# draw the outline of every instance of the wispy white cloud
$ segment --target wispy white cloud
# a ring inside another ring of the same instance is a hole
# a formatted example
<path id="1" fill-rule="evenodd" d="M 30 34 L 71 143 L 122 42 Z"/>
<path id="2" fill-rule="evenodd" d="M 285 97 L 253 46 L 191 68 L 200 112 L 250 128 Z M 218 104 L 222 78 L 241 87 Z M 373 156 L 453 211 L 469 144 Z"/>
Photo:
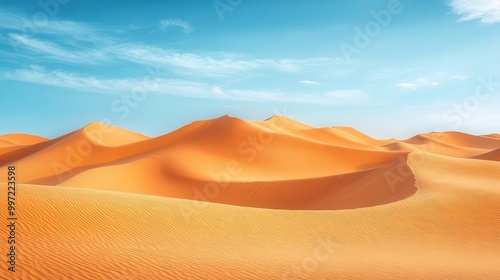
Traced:
<path id="1" fill-rule="evenodd" d="M 16 20 L 10 20 L 0 19 L 0 29 L 6 29 L 11 31 L 8 36 L 8 41 L 0 39 L 0 43 L 9 44 L 18 49 L 24 49 L 23 56 L 32 58 L 31 62 L 52 61 L 74 64 L 94 64 L 100 62 L 124 60 L 143 65 L 152 66 L 159 66 L 171 69 L 179 74 L 209 77 L 224 77 L 233 76 L 245 71 L 258 70 L 269 70 L 287 72 L 295 72 L 300 71 L 305 67 L 336 63 L 334 59 L 326 58 L 290 59 L 250 58 L 243 54 L 221 53 L 198 53 L 182 52 L 177 50 L 160 48 L 155 46 L 131 42 L 127 42 L 95 32 L 88 26 L 70 22 L 51 21 L 50 28 L 42 30 L 46 33 L 50 31 L 50 37 L 30 33 L 16 32 L 21 30 L 19 23 L 21 19 L 15 17 Z M 15 52 L 9 54 L 15 55 Z"/>
<path id="2" fill-rule="evenodd" d="M 318 82 L 310 80 L 303 80 L 299 81 L 299 83 L 309 85 L 317 85 L 318 83 Z"/>
<path id="3" fill-rule="evenodd" d="M 430 76 L 419 77 L 415 80 L 411 82 L 403 82 L 395 84 L 394 86 L 404 89 L 411 90 L 416 90 L 422 87 L 434 87 L 442 85 L 447 81 L 452 80 L 463 80 L 468 78 L 467 76 L 458 74 L 453 74 L 445 72 L 437 72 Z"/>
<path id="4" fill-rule="evenodd" d="M 430 79 L 432 78 L 426 77 L 421 77 L 412 82 L 404 82 L 396 84 L 394 86 L 406 89 L 415 90 L 421 87 L 426 87 L 433 86 L 431 87 L 439 86 L 440 82 Z"/>
<path id="5" fill-rule="evenodd" d="M 129 60 L 139 64 L 154 65 L 160 65 L 168 67 L 173 67 L 180 71 L 187 71 L 190 75 L 193 71 L 206 76 L 210 76 L 233 75 L 243 71 L 262 69 L 274 70 L 288 72 L 293 72 L 300 71 L 303 66 L 332 63 L 332 60 L 327 58 L 293 59 L 248 59 L 241 55 L 224 53 L 218 53 L 216 56 L 207 54 L 200 54 L 180 52 L 173 50 L 167 50 L 151 46 L 135 44 L 130 44 L 124 44 L 115 46 L 113 52 L 119 55 L 120 58 Z"/>
<path id="6" fill-rule="evenodd" d="M 161 20 L 158 25 L 158 30 L 164 31 L 168 31 L 178 29 L 182 30 L 184 33 L 189 34 L 195 30 L 191 25 L 191 24 L 185 21 L 178 19 L 164 19 L 166 20 Z"/>
<path id="7" fill-rule="evenodd" d="M 129 93 L 137 87 L 142 87 L 151 92 L 162 93 L 176 95 L 184 95 L 189 96 L 206 94 L 206 86 L 200 83 L 176 79 L 167 79 L 162 77 L 158 77 L 146 83 L 143 79 L 126 78 L 116 79 L 105 79 L 89 76 L 85 76 L 62 71 L 47 71 L 44 67 L 37 65 L 33 65 L 28 69 L 20 69 L 4 73 L 3 77 L 7 79 L 20 81 L 43 85 L 89 92 L 106 93 L 114 94 L 119 93 Z"/>
<path id="8" fill-rule="evenodd" d="M 90 64 L 100 61 L 108 60 L 109 58 L 105 50 L 93 48 L 85 48 L 81 47 L 77 50 L 71 50 L 55 43 L 38 39 L 32 38 L 28 36 L 16 34 L 9 34 L 11 44 L 29 50 L 53 60 L 75 63 Z"/>
<path id="9" fill-rule="evenodd" d="M 436 79 L 443 80 L 465 80 L 469 78 L 469 76 L 461 74 L 457 74 L 446 72 L 438 72 L 434 73 L 434 75 L 436 78 Z"/>
<path id="10" fill-rule="evenodd" d="M 86 38 L 91 38 L 96 35 L 98 29 L 94 26 L 73 21 L 59 20 L 50 19 L 42 24 L 37 21 L 32 17 L 31 18 L 25 15 L 20 14 L 5 10 L 0 7 L 0 29 L 4 29 L 10 32 L 18 32 L 24 35 L 31 35 L 42 34 L 47 35 L 68 36 L 81 39 Z"/>
<path id="11" fill-rule="evenodd" d="M 43 59 L 74 64 L 94 64 L 100 62 L 125 60 L 139 64 L 153 66 L 159 66 L 173 70 L 180 74 L 198 75 L 212 77 L 232 76 L 245 71 L 265 69 L 286 72 L 296 72 L 308 66 L 333 63 L 332 59 L 326 58 L 294 59 L 251 59 L 239 54 L 220 53 L 212 54 L 199 54 L 166 49 L 131 42 L 125 43 L 108 38 L 97 42 L 89 41 L 78 42 L 68 45 L 68 40 L 60 44 L 53 40 L 44 40 L 20 34 L 9 34 L 10 42 L 18 48 L 33 52 L 32 56 L 35 61 Z"/>
<path id="12" fill-rule="evenodd" d="M 291 73 L 299 72 L 319 66 L 338 65 L 340 60 L 330 58 L 318 57 L 296 59 L 288 58 L 254 58 L 244 54 L 219 52 L 215 53 L 199 52 L 185 52 L 121 39 L 106 35 L 106 30 L 96 29 L 91 26 L 74 22 L 51 19 L 45 29 L 39 31 L 25 32 L 25 18 L 14 14 L 14 16 L 0 18 L 0 31 L 6 31 L 7 39 L 21 50 L 20 54 L 10 53 L 11 57 L 27 59 L 32 63 L 57 62 L 67 64 L 96 64 L 105 66 L 110 64 L 127 62 L 136 66 L 151 66 L 169 70 L 170 77 L 157 77 L 153 83 L 144 84 L 143 77 L 120 77 L 116 78 L 100 77 L 70 71 L 55 70 L 37 65 L 24 69 L 11 70 L 0 74 L 0 78 L 75 91 L 109 94 L 126 94 L 138 87 L 145 87 L 148 92 L 156 94 L 163 94 L 199 98 L 233 100 L 257 102 L 273 102 L 323 104 L 337 104 L 357 102 L 366 95 L 360 90 L 340 90 L 325 92 L 296 92 L 262 89 L 240 88 L 227 81 L 232 78 L 260 74 L 269 71 Z M 164 20 L 158 25 L 158 29 L 164 31 L 178 29 L 187 34 L 194 31 L 193 27 L 186 22 L 178 20 Z M 307 85 L 317 85 L 317 81 L 300 79 L 299 83 Z M 4 38 L 0 38 L 0 43 L 6 43 Z M 145 28 L 132 26 L 128 28 Z M 108 34 L 114 33 L 109 30 Z"/>
<path id="13" fill-rule="evenodd" d="M 489 24 L 496 23 L 500 22 L 500 0 L 452 0 L 448 2 L 454 13 L 460 16 L 460 21 L 480 20 L 482 23 Z"/>
<path id="14" fill-rule="evenodd" d="M 90 76 L 85 76 L 62 71 L 47 71 L 44 67 L 37 65 L 33 65 L 27 69 L 20 69 L 4 73 L 2 78 L 13 80 L 80 91 L 113 94 L 119 94 L 131 92 L 138 87 L 142 87 L 149 92 L 159 94 L 165 94 L 200 98 L 238 100 L 242 100 L 259 102 L 263 101 L 278 102 L 319 104 L 334 104 L 350 102 L 360 99 L 366 96 L 361 90 L 340 90 L 323 93 L 308 94 L 300 93 L 291 94 L 279 91 L 227 88 L 215 84 L 196 82 L 179 79 L 169 79 L 162 77 L 158 77 L 147 83 L 142 79 L 132 78 L 110 79 L 106 79 Z"/>
<path id="15" fill-rule="evenodd" d="M 61 62 L 68 64 L 101 64 L 127 61 L 140 65 L 166 68 L 179 76 L 192 78 L 222 78 L 226 79 L 257 70 L 262 71 L 296 72 L 301 71 L 308 67 L 338 63 L 335 59 L 318 57 L 300 59 L 282 58 L 278 59 L 270 58 L 254 58 L 243 54 L 227 53 L 185 52 L 172 49 L 166 49 L 151 45 L 125 40 L 110 36 L 112 31 L 86 24 L 70 21 L 63 21 L 51 18 L 42 28 L 35 25 L 25 15 L 7 12 L 0 8 L 0 31 L 7 31 L 8 36 L 0 39 L 0 44 L 9 44 L 23 53 L 11 52 L 3 52 L 15 59 L 21 57 L 30 60 L 29 63 Z M 191 32 L 195 29 L 187 22 L 177 19 L 166 19 L 159 22 L 158 29 L 167 30 L 177 27 L 187 33 Z M 138 28 L 133 24 L 131 28 Z"/>
<path id="16" fill-rule="evenodd" d="M 119 53 L 121 58 L 126 59 L 141 64 L 156 65 L 160 65 L 180 68 L 193 71 L 204 72 L 211 74 L 248 70 L 249 69 L 254 69 L 258 67 L 257 63 L 252 61 L 240 60 L 235 60 L 226 58 L 218 59 L 208 55 L 199 55 L 191 53 L 185 53 L 172 50 L 167 50 L 151 46 L 134 44 L 123 44 L 125 45 L 116 46 L 115 49 L 116 53 Z"/>
<path id="17" fill-rule="evenodd" d="M 12 59 L 22 58 L 29 63 L 41 63 L 52 62 L 63 63 L 65 68 L 70 64 L 85 65 L 94 64 L 108 66 L 117 63 L 126 63 L 132 66 L 155 67 L 169 70 L 170 78 L 159 78 L 155 80 L 155 88 L 151 88 L 150 92 L 195 97 L 258 101 L 295 102 L 325 104 L 342 102 L 355 99 L 359 92 L 334 91 L 325 93 L 309 92 L 283 92 L 278 90 L 252 89 L 247 86 L 243 89 L 236 88 L 230 79 L 259 75 L 270 71 L 275 72 L 293 73 L 307 70 L 316 67 L 339 65 L 344 60 L 320 57 L 294 59 L 290 58 L 254 58 L 245 54 L 217 52 L 186 52 L 130 41 L 111 36 L 113 30 L 97 29 L 92 26 L 69 21 L 50 20 L 42 31 L 24 32 L 26 17 L 13 13 L 12 17 L 0 17 L 0 31 L 6 31 L 7 37 L 0 38 L 0 44 L 13 43 L 23 53 L 5 52 Z M 51 66 L 47 69 L 40 66 L 33 66 L 27 69 L 21 69 L 0 73 L 2 78 L 55 87 L 90 92 L 108 93 L 112 94 L 126 92 L 141 83 L 142 79 L 126 77 L 118 78 L 95 77 L 76 72 L 56 70 Z M 161 31 L 177 27 L 187 34 L 195 29 L 186 22 L 179 20 L 165 20 L 160 22 Z M 317 81 L 301 80 L 300 84 L 317 85 Z M 5 15 L 0 7 L 0 15 Z"/>
<path id="18" fill-rule="evenodd" d="M 131 31 L 143 30 L 144 31 L 149 31 L 149 33 L 155 33 L 160 31 L 167 32 L 176 31 L 180 31 L 188 35 L 196 30 L 190 23 L 180 19 L 165 19 L 158 22 L 154 24 L 149 24 L 143 25 L 135 23 L 131 23 L 126 26 L 119 28 L 113 31 L 118 34 L 122 34 Z"/>
<path id="19" fill-rule="evenodd" d="M 254 101 L 288 102 L 289 103 L 320 104 L 341 104 L 357 102 L 367 96 L 362 90 L 340 90 L 323 93 L 303 94 L 295 94 L 285 93 L 281 91 L 252 90 L 230 89 L 224 89 L 219 86 L 212 88 L 212 92 L 219 97 L 229 99 L 236 99 Z"/>

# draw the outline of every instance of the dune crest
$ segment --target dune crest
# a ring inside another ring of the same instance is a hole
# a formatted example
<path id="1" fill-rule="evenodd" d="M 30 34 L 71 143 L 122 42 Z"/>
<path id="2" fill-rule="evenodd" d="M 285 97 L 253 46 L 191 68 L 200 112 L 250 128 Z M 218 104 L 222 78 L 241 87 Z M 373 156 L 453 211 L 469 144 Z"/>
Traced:
<path id="1" fill-rule="evenodd" d="M 24 171 L 19 183 L 25 183 L 115 191 L 213 202 L 234 205 L 274 209 L 331 210 L 360 208 L 381 205 L 407 198 L 416 192 L 414 179 L 406 162 L 407 154 L 419 152 L 465 158 L 476 158 L 497 161 L 500 139 L 455 132 L 420 134 L 406 140 L 377 140 L 349 127 L 314 128 L 283 116 L 274 116 L 263 121 L 250 122 L 226 115 L 218 118 L 197 121 L 161 136 L 152 138 L 116 127 L 96 122 L 52 140 L 22 135 L 9 135 L 0 137 L 1 141 L 26 144 L 16 148 L 0 147 L 0 166 L 14 164 Z M 101 184 L 94 184 L 97 177 Z"/>
<path id="2" fill-rule="evenodd" d="M 0 136 L 0 141 L 8 143 L 12 145 L 30 145 L 45 141 L 47 140 L 46 138 L 34 135 L 24 134 L 19 133 L 15 134 L 8 134 Z"/>
<path id="3" fill-rule="evenodd" d="M 103 123 L 98 122 L 94 122 L 84 127 L 81 130 L 85 137 L 90 141 L 97 145 L 108 146 L 121 146 L 149 139 L 150 138 L 146 136 L 138 133 L 133 132 L 114 126 Z"/>
<path id="4" fill-rule="evenodd" d="M 314 128 L 284 117 L 274 117 L 262 122 L 248 122 L 228 115 L 215 119 L 196 121 L 164 135 L 152 138 L 116 127 L 95 123 L 52 140 L 19 134 L 0 136 L 0 170 L 5 173 L 7 165 L 15 165 L 18 171 L 19 235 L 21 265 L 14 278 L 0 274 L 0 279 L 353 279 L 497 279 L 500 274 L 500 245 L 498 233 L 500 226 L 500 138 L 452 132 L 421 134 L 406 140 L 377 140 L 349 127 Z M 0 201 L 6 201 L 7 192 L 0 192 Z M 7 216 L 6 207 L 0 207 L 0 215 Z"/>

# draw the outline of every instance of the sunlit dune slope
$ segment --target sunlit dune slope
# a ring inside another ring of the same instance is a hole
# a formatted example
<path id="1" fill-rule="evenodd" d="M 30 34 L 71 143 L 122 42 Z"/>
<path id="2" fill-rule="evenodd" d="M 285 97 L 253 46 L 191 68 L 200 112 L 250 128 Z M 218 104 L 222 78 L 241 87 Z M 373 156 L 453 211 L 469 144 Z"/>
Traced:
<path id="1" fill-rule="evenodd" d="M 376 149 L 380 142 L 354 129 L 347 127 L 319 128 L 315 128 L 308 126 L 286 117 L 280 116 L 274 116 L 262 122 L 253 122 L 253 124 L 277 133 L 283 133 L 315 142 L 354 148 Z"/>
<path id="2" fill-rule="evenodd" d="M 499 148 L 500 143 L 500 139 L 481 136 L 477 136 L 456 132 L 443 132 L 441 133 L 421 134 L 397 143 L 390 144 L 389 147 L 393 147 L 396 145 L 404 145 L 404 148 L 412 150 L 416 150 L 458 157 L 473 157 L 484 153 L 496 148 Z"/>
<path id="3" fill-rule="evenodd" d="M 8 134 L 0 136 L 0 142 L 12 145 L 30 145 L 45 141 L 48 139 L 39 136 L 24 134 L 16 133 L 18 134 Z"/>
<path id="4" fill-rule="evenodd" d="M 82 133 L 85 138 L 93 142 L 98 145 L 107 146 L 121 146 L 149 139 L 147 136 L 137 133 L 125 130 L 118 127 L 109 125 L 102 123 L 97 122 L 93 122 L 82 129 Z"/>
<path id="5" fill-rule="evenodd" d="M 8 134 L 0 136 L 0 156 L 8 152 L 21 148 L 25 146 L 31 145 L 42 142 L 48 140 L 45 138 L 33 135 L 23 134 Z"/>
<path id="6" fill-rule="evenodd" d="M 500 178 L 494 175 L 500 172 L 500 162 L 456 158 L 428 153 L 410 153 L 407 163 L 411 172 L 398 174 L 403 177 L 415 177 L 418 190 L 414 195 L 393 203 L 373 207 L 334 211 L 291 211 L 250 208 L 162 197 L 48 186 L 19 185 L 19 221 L 20 265 L 14 277 L 3 279 L 269 279 L 497 279 L 500 274 L 500 220 L 498 216 L 500 209 Z M 0 200 L 5 200 L 6 193 L 1 192 Z"/>
<path id="7" fill-rule="evenodd" d="M 205 200 L 213 202 L 236 205 L 278 209 L 348 209 L 378 205 L 396 201 L 412 195 L 415 191 L 414 180 L 405 163 L 406 157 L 376 168 L 338 175 L 316 178 L 272 181 L 236 182 L 230 180 L 226 172 L 215 174 L 211 181 L 204 181 L 185 178 L 177 178 L 172 175 L 168 176 L 164 170 L 157 168 L 158 164 L 152 159 L 144 159 L 118 165 L 114 165 L 87 170 L 65 181 L 60 185 L 84 188 L 89 188 L 89 183 L 95 178 L 101 178 L 99 189 L 144 194 L 148 194 L 179 198 Z M 399 176 L 403 174 L 408 176 Z"/>
<path id="8" fill-rule="evenodd" d="M 226 181 L 237 184 L 252 183 L 251 188 L 255 190 L 265 188 L 269 185 L 280 185 L 281 192 L 291 193 L 286 186 L 299 186 L 309 180 L 316 180 L 322 183 L 310 190 L 319 193 L 324 193 L 324 188 L 333 188 L 342 189 L 353 183 L 348 180 L 340 180 L 335 184 L 329 181 L 328 177 L 378 168 L 398 161 L 405 156 L 405 152 L 345 147 L 345 139 L 334 134 L 330 134 L 330 143 L 313 141 L 310 137 L 299 137 L 262 128 L 257 124 L 251 123 L 235 118 L 225 116 L 220 118 L 191 124 L 169 134 L 151 139 L 115 128 L 95 123 L 67 135 L 5 154 L 0 161 L 3 164 L 13 163 L 25 172 L 20 177 L 21 182 L 89 188 L 95 188 L 94 179 L 98 178 L 102 183 L 99 188 L 119 191 L 187 198 L 193 198 L 195 189 L 202 189 L 206 182 L 220 180 L 220 174 L 226 174 Z M 262 192 L 259 196 L 247 200 L 244 205 L 261 205 L 266 192 Z M 301 133 L 313 135 L 321 130 L 310 129 Z M 294 124 L 290 129 L 297 129 L 301 126 Z M 312 205 L 316 199 L 312 198 L 308 203 Z M 269 205 L 270 209 L 280 207 Z M 237 188 L 244 192 L 246 188 Z M 95 129 L 101 125 L 103 129 Z M 278 125 L 268 122 L 269 125 Z"/>
<path id="9" fill-rule="evenodd" d="M 499 279 L 500 273 L 500 139 L 494 135 L 476 136 L 455 132 L 421 134 L 406 140 L 377 140 L 348 127 L 314 128 L 284 117 L 274 117 L 262 122 L 248 122 L 227 116 L 215 119 L 194 122 L 170 133 L 153 138 L 96 122 L 53 140 L 24 135 L 0 136 L 0 172 L 7 173 L 7 165 L 15 165 L 17 174 L 18 264 L 16 274 L 0 273 L 0 279 L 320 279 Z M 0 216 L 7 217 L 7 207 L 0 207 Z M 7 201 L 7 192 L 0 192 L 0 201 Z M 6 256 L 7 246 L 0 246 L 0 254 Z"/>
<path id="10" fill-rule="evenodd" d="M 19 182 L 24 183 L 95 189 L 189 199 L 244 206 L 278 209 L 299 209 L 318 210 L 349 209 L 381 205 L 409 197 L 415 192 L 413 176 L 399 176 L 408 168 L 404 162 L 408 153 L 421 151 L 450 156 L 466 158 L 474 157 L 489 160 L 497 160 L 500 139 L 454 132 L 422 134 L 403 141 L 391 140 L 377 140 L 348 127 L 314 128 L 282 116 L 275 116 L 264 121 L 249 122 L 229 116 L 194 122 L 167 134 L 154 138 L 100 123 L 93 123 L 81 129 L 52 140 L 39 139 L 32 144 L 13 149 L 5 147 L 0 158 L 0 166 L 15 164 L 22 172 L 18 177 Z M 26 135 L 0 137 L 0 140 L 27 144 Z"/>
<path id="11" fill-rule="evenodd" d="M 3 153 L 0 158 L 0 166 L 10 164 L 14 164 L 24 171 L 18 179 L 21 182 L 29 182 L 35 179 L 39 179 L 49 177 L 58 177 L 57 175 L 73 168 L 79 168 L 106 163 L 123 156 L 120 152 L 126 151 L 126 144 L 149 138 L 133 132 L 127 132 L 124 130 L 101 123 L 93 123 L 81 129 L 55 139 L 41 142 Z M 110 151 L 106 156 L 102 156 L 105 149 Z"/>

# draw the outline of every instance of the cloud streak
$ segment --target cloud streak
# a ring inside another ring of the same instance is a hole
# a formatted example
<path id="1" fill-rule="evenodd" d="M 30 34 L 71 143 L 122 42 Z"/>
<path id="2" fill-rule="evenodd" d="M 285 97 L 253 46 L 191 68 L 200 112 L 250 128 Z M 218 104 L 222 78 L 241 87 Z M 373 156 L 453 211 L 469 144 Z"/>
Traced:
<path id="1" fill-rule="evenodd" d="M 97 72 L 106 67 L 114 67 L 118 64 L 127 65 L 128 69 L 156 67 L 169 72 L 169 78 L 159 77 L 154 80 L 155 87 L 147 88 L 152 93 L 201 98 L 255 101 L 286 102 L 324 104 L 331 104 L 355 101 L 365 96 L 361 91 L 336 90 L 324 92 L 286 92 L 278 90 L 254 89 L 247 87 L 237 88 L 232 81 L 236 78 L 256 76 L 265 80 L 267 74 L 281 73 L 285 75 L 294 76 L 313 67 L 338 65 L 340 60 L 323 57 L 301 58 L 254 58 L 244 54 L 221 52 L 183 51 L 162 48 L 153 44 L 141 43 L 111 36 L 113 31 L 104 28 L 98 29 L 82 23 L 52 19 L 45 24 L 44 28 L 26 26 L 33 23 L 21 15 L 13 13 L 9 16 L 0 18 L 0 31 L 6 31 L 7 37 L 0 38 L 1 44 L 14 46 L 20 52 L 11 52 L 3 51 L 7 57 L 31 64 L 42 64 L 49 68 L 36 65 L 0 73 L 4 79 L 85 92 L 116 94 L 129 92 L 144 82 L 140 79 L 129 74 L 125 77 L 112 78 L 92 76 L 80 72 L 82 67 L 75 66 L 95 67 Z M 178 29 L 187 34 L 193 32 L 194 28 L 187 22 L 177 19 L 161 20 L 158 26 L 159 30 L 166 31 Z M 303 85 L 318 85 L 317 81 L 307 80 L 298 80 Z M 8 15 L 0 9 L 0 15 Z M 67 70 L 54 70 L 61 67 Z"/>
<path id="2" fill-rule="evenodd" d="M 124 78 L 118 79 L 104 79 L 90 76 L 86 76 L 60 71 L 47 71 L 44 67 L 37 65 L 33 65 L 27 69 L 20 69 L 4 73 L 3 77 L 7 79 L 32 83 L 36 84 L 56 87 L 88 92 L 115 94 L 126 93 L 133 91 L 136 87 L 141 87 L 153 92 L 177 95 L 199 95 L 205 93 L 206 86 L 196 82 L 177 79 L 168 79 L 161 77 L 157 77 L 151 81 L 147 81 L 144 79 Z"/>
<path id="3" fill-rule="evenodd" d="M 303 103 L 314 104 L 336 104 L 355 101 L 367 96 L 360 90 L 339 90 L 322 93 L 308 94 L 300 93 L 291 95 L 280 91 L 254 90 L 246 90 L 231 88 L 226 88 L 215 84 L 196 82 L 179 79 L 169 79 L 162 77 L 157 77 L 146 82 L 145 79 L 130 78 L 112 79 L 104 79 L 96 77 L 79 75 L 62 71 L 47 71 L 44 67 L 37 65 L 33 65 L 29 68 L 25 69 L 20 69 L 4 73 L 3 78 L 11 80 L 19 81 L 42 85 L 75 90 L 85 92 L 90 92 L 112 94 L 119 94 L 130 93 L 138 88 L 153 93 L 200 98 L 215 99 L 240 100 L 258 102 L 266 101 L 275 102 Z"/>
<path id="4" fill-rule="evenodd" d="M 179 19 L 164 19 L 166 20 L 161 20 L 158 25 L 158 30 L 164 31 L 168 31 L 178 29 L 182 30 L 183 33 L 188 34 L 189 34 L 196 30 L 187 22 Z"/>
<path id="5" fill-rule="evenodd" d="M 62 46 L 52 42 L 38 39 L 23 35 L 15 34 L 9 34 L 10 42 L 17 48 L 21 47 L 28 50 L 43 56 L 49 59 L 61 62 L 65 62 L 86 64 L 90 64 L 101 61 L 110 60 L 105 50 L 103 50 L 92 48 L 81 48 L 72 51 Z"/>
<path id="6" fill-rule="evenodd" d="M 66 36 L 81 39 L 89 39 L 94 37 L 98 31 L 94 26 L 89 25 L 73 21 L 61 20 L 54 20 L 52 19 L 42 23 L 35 20 L 24 15 L 14 13 L 14 12 L 4 10 L 0 7 L 0 29 L 3 29 L 12 32 L 22 33 L 24 35 L 34 35 L 38 34 L 47 35 Z"/>
<path id="7" fill-rule="evenodd" d="M 449 3 L 454 13 L 461 17 L 459 21 L 479 20 L 483 23 L 487 24 L 491 24 L 500 22 L 500 0 L 451 0 Z"/>
<path id="8" fill-rule="evenodd" d="M 417 78 L 417 79 L 411 82 L 403 82 L 395 84 L 394 86 L 400 88 L 410 90 L 416 90 L 422 87 L 435 87 L 443 85 L 446 81 L 455 80 L 464 80 L 468 78 L 467 76 L 456 74 L 452 74 L 444 72 L 436 72 L 431 76 L 427 77 L 427 76 Z"/>
<path id="9" fill-rule="evenodd" d="M 318 83 L 318 82 L 310 80 L 303 80 L 299 81 L 299 83 L 307 85 L 317 85 Z"/>
<path id="10" fill-rule="evenodd" d="M 101 34 L 101 30 L 93 29 L 91 26 L 74 22 L 52 20 L 38 32 L 36 28 L 29 32 L 30 28 L 23 27 L 27 19 L 15 14 L 11 17 L 0 18 L 0 28 L 8 31 L 8 40 L 0 40 L 4 44 L 14 48 L 12 55 L 16 55 L 19 50 L 23 50 L 22 55 L 30 59 L 30 63 L 55 62 L 62 62 L 68 64 L 94 64 L 107 62 L 126 61 L 147 66 L 160 66 L 171 70 L 181 75 L 222 78 L 237 75 L 247 71 L 258 70 L 266 70 L 286 72 L 299 72 L 304 67 L 316 65 L 327 65 L 336 61 L 328 58 L 285 59 L 251 58 L 241 54 L 220 53 L 201 53 L 183 52 L 173 49 L 164 49 L 156 46 L 127 41 Z M 180 20 L 167 20 L 161 22 L 160 27 L 166 30 L 170 28 L 180 28 L 186 32 L 190 32 L 194 30 L 189 24 Z M 0 9 L 0 15 L 4 14 Z"/>

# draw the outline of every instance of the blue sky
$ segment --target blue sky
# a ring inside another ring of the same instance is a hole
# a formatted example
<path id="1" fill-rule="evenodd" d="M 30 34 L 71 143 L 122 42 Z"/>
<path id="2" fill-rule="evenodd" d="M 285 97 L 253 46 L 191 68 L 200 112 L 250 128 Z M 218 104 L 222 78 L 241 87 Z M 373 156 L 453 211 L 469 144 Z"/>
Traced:
<path id="1" fill-rule="evenodd" d="M 19 132 L 55 137 L 81 127 L 93 121 L 102 121 L 151 136 L 163 134 L 195 120 L 212 118 L 227 114 L 249 120 L 261 120 L 275 114 L 282 114 L 314 126 L 350 126 L 377 138 L 406 138 L 421 132 L 456 130 L 476 134 L 500 132 L 500 35 L 500 0 L 450 0 L 428 1 L 394 0 L 347 0 L 331 1 L 279 0 L 251 1 L 247 0 L 121 1 L 43 0 L 39 1 L 0 1 L 0 134 Z"/>

